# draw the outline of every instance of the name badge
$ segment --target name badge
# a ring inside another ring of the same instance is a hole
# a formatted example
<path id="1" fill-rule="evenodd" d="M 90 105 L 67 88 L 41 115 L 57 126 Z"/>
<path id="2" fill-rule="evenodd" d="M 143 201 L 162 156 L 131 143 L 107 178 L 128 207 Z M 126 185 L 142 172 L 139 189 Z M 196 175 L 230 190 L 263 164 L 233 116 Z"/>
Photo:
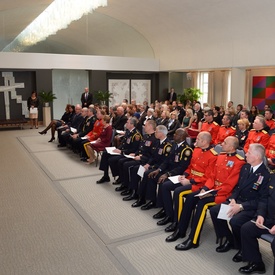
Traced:
<path id="1" fill-rule="evenodd" d="M 159 149 L 158 154 L 161 155 L 162 155 L 163 149 Z"/>

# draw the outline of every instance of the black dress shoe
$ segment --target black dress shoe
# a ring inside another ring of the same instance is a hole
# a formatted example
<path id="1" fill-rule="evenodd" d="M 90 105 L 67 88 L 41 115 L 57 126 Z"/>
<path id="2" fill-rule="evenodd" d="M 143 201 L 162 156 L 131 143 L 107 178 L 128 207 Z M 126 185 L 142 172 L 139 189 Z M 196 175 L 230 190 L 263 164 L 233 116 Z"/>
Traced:
<path id="1" fill-rule="evenodd" d="M 149 201 L 149 202 L 142 206 L 141 209 L 142 210 L 149 210 L 156 207 L 156 206 L 155 202 L 151 201 Z"/>
<path id="2" fill-rule="evenodd" d="M 53 138 L 52 138 L 47 142 L 51 142 L 55 140 L 54 136 Z"/>
<path id="3" fill-rule="evenodd" d="M 184 236 L 184 235 L 180 233 L 179 229 L 176 229 L 173 234 L 169 235 L 166 239 L 166 242 L 173 242 L 180 238 L 183 238 Z"/>
<path id="4" fill-rule="evenodd" d="M 216 248 L 216 252 L 217 252 L 221 253 L 226 252 L 233 248 L 233 244 L 227 240 L 226 239 L 225 243 Z"/>
<path id="5" fill-rule="evenodd" d="M 232 259 L 234 262 L 242 262 L 243 261 L 242 252 L 243 251 L 239 250 Z"/>
<path id="6" fill-rule="evenodd" d="M 165 232 L 174 232 L 176 230 L 177 226 L 177 222 L 172 222 L 169 226 L 165 228 Z"/>
<path id="7" fill-rule="evenodd" d="M 121 195 L 124 196 L 128 196 L 133 192 L 130 190 L 125 190 L 121 192 Z"/>
<path id="8" fill-rule="evenodd" d="M 62 147 L 66 147 L 66 144 L 57 144 L 59 145 L 57 147 L 61 148 Z"/>
<path id="9" fill-rule="evenodd" d="M 123 201 L 128 201 L 133 200 L 138 198 L 138 196 L 135 191 L 132 191 L 130 195 L 126 197 L 123 198 Z"/>
<path id="10" fill-rule="evenodd" d="M 167 216 L 163 219 L 158 221 L 157 224 L 158 225 L 160 226 L 168 224 L 170 221 L 171 223 L 171 218 L 168 216 Z"/>
<path id="11" fill-rule="evenodd" d="M 142 198 L 139 198 L 137 201 L 132 204 L 132 207 L 139 207 L 146 203 L 146 200 Z"/>
<path id="12" fill-rule="evenodd" d="M 117 185 L 121 184 L 121 181 L 119 177 L 114 183 L 113 181 L 113 185 Z"/>
<path id="13" fill-rule="evenodd" d="M 165 212 L 166 211 L 162 208 L 159 212 L 154 215 L 153 216 L 154 219 L 161 219 L 165 217 L 166 216 Z"/>
<path id="14" fill-rule="evenodd" d="M 95 182 L 98 184 L 105 183 L 106 182 L 110 182 L 110 178 L 108 177 L 104 177 L 104 176 L 99 180 Z"/>
<path id="15" fill-rule="evenodd" d="M 120 186 L 115 188 L 116 193 L 117 192 L 120 192 L 125 190 L 128 188 L 126 186 L 122 185 Z"/>
<path id="16" fill-rule="evenodd" d="M 193 241 L 192 240 L 188 238 L 187 240 L 182 243 L 177 245 L 175 248 L 177 250 L 182 250 L 180 251 L 188 250 L 192 248 L 196 248 L 200 245 L 196 244 L 193 244 Z"/>
<path id="17" fill-rule="evenodd" d="M 257 273 L 262 274 L 266 272 L 265 268 L 265 264 L 263 262 L 259 263 L 256 263 L 250 262 L 247 266 L 241 267 L 239 270 L 240 273 L 245 274 L 250 274 Z"/>

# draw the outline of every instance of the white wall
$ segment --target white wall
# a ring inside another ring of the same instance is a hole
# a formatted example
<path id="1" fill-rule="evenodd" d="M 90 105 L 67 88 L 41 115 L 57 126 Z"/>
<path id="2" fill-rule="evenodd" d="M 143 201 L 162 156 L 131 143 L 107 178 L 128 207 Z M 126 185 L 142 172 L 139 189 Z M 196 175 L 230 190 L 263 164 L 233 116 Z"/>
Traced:
<path id="1" fill-rule="evenodd" d="M 104 70 L 127 71 L 159 71 L 159 61 L 155 59 L 139 58 L 116 57 L 100 56 L 74 55 L 51 54 L 29 53 L 16 53 L 0 52 L 0 58 L 1 62 L 0 64 L 1 68 L 12 69 L 68 69 L 91 70 Z"/>

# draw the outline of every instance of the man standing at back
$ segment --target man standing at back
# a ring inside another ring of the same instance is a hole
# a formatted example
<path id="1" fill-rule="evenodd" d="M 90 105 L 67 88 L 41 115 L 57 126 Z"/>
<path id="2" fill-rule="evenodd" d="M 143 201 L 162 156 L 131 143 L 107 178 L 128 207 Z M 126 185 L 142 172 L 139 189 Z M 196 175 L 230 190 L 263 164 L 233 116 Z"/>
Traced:
<path id="1" fill-rule="evenodd" d="M 87 108 L 92 104 L 93 98 L 93 96 L 90 92 L 89 94 L 89 89 L 86 87 L 84 90 L 84 94 L 83 92 L 81 96 L 82 108 L 84 107 L 88 107 Z"/>

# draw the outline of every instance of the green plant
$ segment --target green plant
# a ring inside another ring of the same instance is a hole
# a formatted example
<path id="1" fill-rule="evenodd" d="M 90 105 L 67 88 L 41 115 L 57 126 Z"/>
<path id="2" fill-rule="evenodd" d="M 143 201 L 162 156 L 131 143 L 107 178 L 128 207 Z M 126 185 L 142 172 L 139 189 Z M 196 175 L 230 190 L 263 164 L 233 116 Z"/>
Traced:
<path id="1" fill-rule="evenodd" d="M 178 94 L 178 99 L 181 103 L 185 104 L 189 99 L 192 103 L 194 100 L 198 100 L 202 95 L 202 91 L 201 93 L 200 89 L 194 88 L 188 88 L 184 89 L 184 90 L 183 94 Z"/>
<path id="2" fill-rule="evenodd" d="M 95 97 L 98 101 L 103 102 L 109 102 L 110 99 L 113 98 L 113 94 L 108 91 L 102 91 L 100 90 L 95 92 Z"/>
<path id="3" fill-rule="evenodd" d="M 55 94 L 52 93 L 52 91 L 47 92 L 43 91 L 42 90 L 39 94 L 39 98 L 40 97 L 42 102 L 45 103 L 52 102 L 55 100 L 53 99 L 57 99 L 55 95 Z"/>

